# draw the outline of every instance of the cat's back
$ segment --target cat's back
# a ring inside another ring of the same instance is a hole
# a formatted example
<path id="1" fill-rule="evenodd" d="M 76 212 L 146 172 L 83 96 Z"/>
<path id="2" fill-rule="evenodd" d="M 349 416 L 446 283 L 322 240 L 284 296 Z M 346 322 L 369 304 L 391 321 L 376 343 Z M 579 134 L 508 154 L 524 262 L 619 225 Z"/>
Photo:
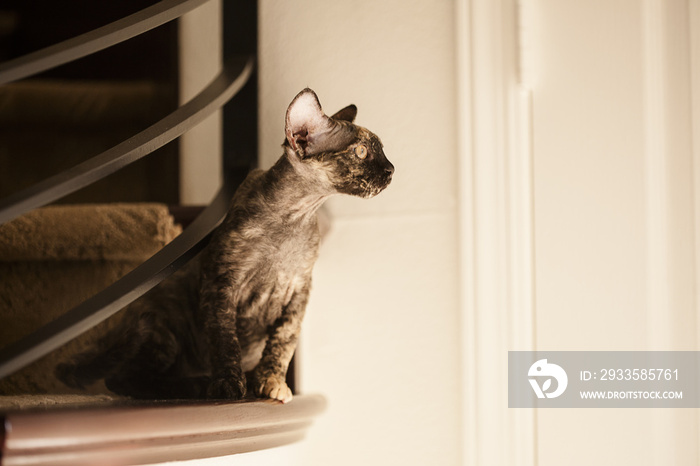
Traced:
<path id="1" fill-rule="evenodd" d="M 230 209 L 241 208 L 246 206 L 259 197 L 260 193 L 264 192 L 265 184 L 265 177 L 266 171 L 258 168 L 250 171 L 244 180 L 235 192 L 230 204 Z"/>

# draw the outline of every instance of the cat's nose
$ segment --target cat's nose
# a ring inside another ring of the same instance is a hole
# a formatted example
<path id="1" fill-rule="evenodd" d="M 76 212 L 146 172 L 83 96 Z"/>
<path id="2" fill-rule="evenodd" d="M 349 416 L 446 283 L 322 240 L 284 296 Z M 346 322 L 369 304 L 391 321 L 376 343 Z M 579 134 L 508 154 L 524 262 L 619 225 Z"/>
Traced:
<path id="1" fill-rule="evenodd" d="M 387 176 L 389 176 L 393 175 L 394 171 L 395 170 L 393 165 L 389 162 L 387 160 L 387 164 L 384 169 Z"/>

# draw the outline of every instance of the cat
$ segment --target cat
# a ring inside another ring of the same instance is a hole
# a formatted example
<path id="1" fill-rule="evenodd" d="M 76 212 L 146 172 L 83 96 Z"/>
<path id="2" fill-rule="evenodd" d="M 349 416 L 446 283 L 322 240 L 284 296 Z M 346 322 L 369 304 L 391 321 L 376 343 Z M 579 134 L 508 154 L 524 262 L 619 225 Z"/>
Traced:
<path id="1" fill-rule="evenodd" d="M 214 232 L 206 249 L 185 267 L 129 307 L 123 323 L 100 342 L 99 346 L 57 366 L 56 374 L 68 387 L 81 388 L 103 378 L 111 392 L 133 398 L 154 399 L 208 398 L 237 400 L 249 395 L 289 402 L 293 397 L 284 379 L 295 349 L 310 291 L 312 270 L 318 255 L 320 237 L 316 213 L 325 200 L 338 193 L 370 198 L 384 190 L 392 181 L 394 167 L 384 155 L 382 141 L 370 131 L 354 124 L 357 108 L 351 104 L 330 117 L 326 116 L 314 91 L 306 88 L 293 99 L 286 111 L 284 153 L 270 170 L 253 170 L 235 193 L 224 221 Z"/>

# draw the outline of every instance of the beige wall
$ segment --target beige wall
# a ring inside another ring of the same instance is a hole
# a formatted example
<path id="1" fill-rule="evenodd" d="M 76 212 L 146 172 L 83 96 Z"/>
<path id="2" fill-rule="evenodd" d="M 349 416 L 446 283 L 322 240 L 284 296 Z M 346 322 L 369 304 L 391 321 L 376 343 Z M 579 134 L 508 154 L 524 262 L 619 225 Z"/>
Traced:
<path id="1" fill-rule="evenodd" d="M 440 465 L 459 464 L 460 411 L 456 195 L 456 150 L 453 4 L 447 1 L 339 1 L 260 1 L 260 108 L 262 166 L 270 166 L 282 153 L 284 111 L 295 94 L 307 85 L 316 91 L 327 114 L 353 102 L 359 108 L 357 121 L 382 137 L 388 159 L 396 166 L 394 181 L 386 191 L 371 201 L 341 196 L 326 203 L 333 223 L 314 272 L 314 288 L 304 325 L 301 349 L 301 386 L 303 391 L 325 394 L 330 408 L 311 428 L 308 439 L 300 445 L 299 464 L 408 464 L 425 465 L 439 459 Z"/>

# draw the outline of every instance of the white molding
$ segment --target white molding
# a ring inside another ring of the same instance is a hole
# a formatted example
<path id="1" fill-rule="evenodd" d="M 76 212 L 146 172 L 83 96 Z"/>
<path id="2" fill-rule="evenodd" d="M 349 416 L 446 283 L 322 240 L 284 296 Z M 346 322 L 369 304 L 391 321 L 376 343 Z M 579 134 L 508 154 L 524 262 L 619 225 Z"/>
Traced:
<path id="1" fill-rule="evenodd" d="M 690 52 L 691 68 L 691 94 L 692 146 L 694 199 L 695 241 L 695 307 L 696 321 L 696 350 L 700 349 L 700 0 L 689 0 L 689 9 Z"/>
<path id="2" fill-rule="evenodd" d="M 669 316 L 670 292 L 669 286 L 668 239 L 668 203 L 666 134 L 667 130 L 666 100 L 664 27 L 665 15 L 663 0 L 644 0 L 642 4 L 642 34 L 644 109 L 644 147 L 646 228 L 647 305 L 646 316 L 647 350 L 668 350 L 670 339 Z M 668 413 L 657 410 L 651 414 L 650 430 L 655 442 L 651 445 L 652 463 L 657 464 L 661 460 L 676 464 L 671 458 L 664 458 L 664 454 L 669 452 L 671 444 L 672 420 Z"/>
<path id="3" fill-rule="evenodd" d="M 647 321 L 648 349 L 653 350 L 668 349 L 671 338 L 671 331 L 668 324 L 669 306 L 668 222 L 667 149 L 666 137 L 667 131 L 665 58 L 665 26 L 666 13 L 663 0 L 644 0 L 642 11 L 643 17 L 644 105 L 645 126 L 644 130 L 646 199 L 647 263 Z"/>
<path id="4" fill-rule="evenodd" d="M 689 0 L 689 22 L 690 40 L 691 116 L 692 125 L 691 129 L 692 139 L 693 180 L 694 196 L 694 231 L 695 255 L 694 259 L 695 271 L 695 299 L 696 335 L 695 350 L 700 349 L 700 0 Z M 696 457 L 700 459 L 700 442 L 696 442 Z M 696 414 L 696 425 L 700 425 L 700 410 Z M 697 439 L 700 433 L 700 429 L 696 434 Z"/>
<path id="5" fill-rule="evenodd" d="M 693 54 L 693 26 L 700 26 L 698 19 L 686 19 L 690 9 L 697 17 L 697 0 L 685 2 L 670 2 L 663 0 L 644 0 L 642 7 L 645 139 L 645 173 L 647 256 L 647 349 L 654 351 L 685 349 L 690 342 L 678 340 L 678 329 L 685 314 L 680 300 L 683 290 L 675 286 L 674 274 L 685 272 L 673 250 L 674 243 L 694 243 L 694 269 L 686 273 L 694 273 L 694 300 L 698 295 L 698 222 L 700 218 L 698 207 L 698 191 L 700 179 L 698 175 L 697 120 L 697 100 L 688 106 L 683 96 L 679 105 L 679 93 L 692 96 L 697 93 L 697 84 L 685 80 L 689 70 L 697 82 L 697 58 Z M 680 434 L 692 429 L 697 433 L 696 420 L 690 420 L 677 410 L 655 410 L 651 415 L 650 430 L 654 441 L 651 447 L 652 464 L 681 464 L 688 454 L 687 446 L 679 443 Z M 679 173 L 674 163 L 687 157 L 691 159 L 695 170 L 691 180 L 694 196 L 692 213 L 681 210 L 673 196 L 674 184 L 684 182 L 685 173 Z M 689 215 L 694 215 L 695 234 L 687 238 L 683 232 L 674 230 L 679 215 Z M 678 143 L 690 137 L 690 144 Z M 684 130 L 689 119 L 692 126 Z M 692 147 L 694 138 L 696 147 Z"/>
<path id="6" fill-rule="evenodd" d="M 474 210 L 472 138 L 472 112 L 471 105 L 472 93 L 471 70 L 471 0 L 457 0 L 455 8 L 456 28 L 457 112 L 459 163 L 459 179 L 460 278 L 460 285 L 462 353 L 462 388 L 464 392 L 462 408 L 462 465 L 477 465 L 479 436 L 478 421 L 476 415 L 479 403 L 476 387 L 476 377 L 477 371 L 475 342 L 477 335 L 474 292 L 475 265 L 474 260 L 475 249 L 474 238 Z"/>
<path id="7" fill-rule="evenodd" d="M 534 204 L 532 154 L 532 92 L 522 89 L 515 98 L 513 111 L 515 120 L 513 128 L 515 145 L 509 152 L 508 164 L 510 177 L 508 185 L 509 205 L 508 211 L 509 217 L 509 291 L 510 299 L 508 313 L 509 325 L 509 350 L 535 350 L 535 285 L 534 262 Z M 509 464 L 527 466 L 536 465 L 536 410 L 512 409 L 509 413 L 514 427 L 514 447 L 513 456 Z"/>
<path id="8" fill-rule="evenodd" d="M 460 209 L 463 336 L 464 436 L 463 463 L 473 465 L 535 465 L 535 423 L 533 411 L 507 408 L 507 350 L 529 350 L 534 348 L 534 308 L 532 170 L 530 135 L 530 94 L 518 84 L 524 74 L 518 60 L 519 27 L 523 30 L 522 21 L 517 21 L 518 5 L 515 0 L 458 0 L 457 5 L 460 159 Z"/>

